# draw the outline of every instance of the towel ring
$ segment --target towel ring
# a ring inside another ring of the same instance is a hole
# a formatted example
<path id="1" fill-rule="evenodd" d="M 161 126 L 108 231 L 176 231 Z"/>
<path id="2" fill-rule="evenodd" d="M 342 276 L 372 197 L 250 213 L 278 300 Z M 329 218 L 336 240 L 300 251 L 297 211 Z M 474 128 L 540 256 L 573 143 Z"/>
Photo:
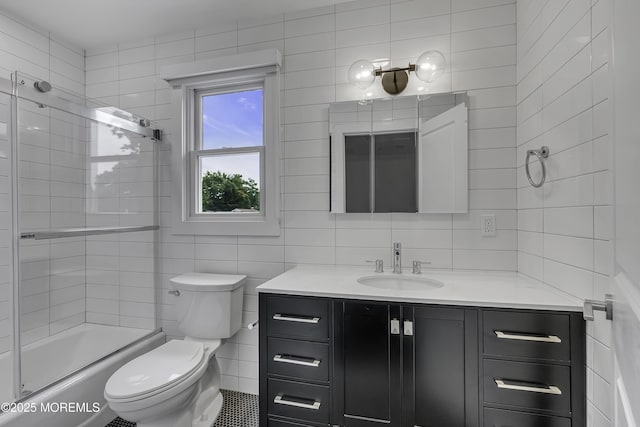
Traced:
<path id="1" fill-rule="evenodd" d="M 542 146 L 540 150 L 528 150 L 526 155 L 525 166 L 525 170 L 527 178 L 529 182 L 533 187 L 537 188 L 541 187 L 544 183 L 546 179 L 546 171 L 544 159 L 546 159 L 549 155 L 549 146 Z M 538 159 L 541 165 L 542 171 L 542 177 L 539 183 L 535 183 L 531 177 L 529 167 L 529 163 L 531 155 L 535 155 Z"/>

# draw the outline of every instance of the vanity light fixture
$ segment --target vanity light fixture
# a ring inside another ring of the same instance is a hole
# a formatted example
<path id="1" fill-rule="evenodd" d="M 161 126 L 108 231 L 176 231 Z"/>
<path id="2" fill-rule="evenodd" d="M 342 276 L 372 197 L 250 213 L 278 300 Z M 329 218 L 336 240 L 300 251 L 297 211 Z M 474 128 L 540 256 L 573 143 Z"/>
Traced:
<path id="1" fill-rule="evenodd" d="M 388 93 L 393 95 L 401 93 L 407 86 L 409 72 L 413 71 L 419 79 L 425 82 L 430 83 L 436 80 L 444 73 L 446 62 L 443 54 L 435 50 L 425 52 L 419 56 L 415 64 L 409 63 L 408 67 L 402 68 L 392 68 L 387 70 L 383 70 L 381 65 L 378 69 L 371 61 L 364 59 L 357 60 L 350 67 L 348 71 L 348 81 L 364 90 L 373 84 L 376 76 L 382 76 L 381 80 L 383 89 Z"/>

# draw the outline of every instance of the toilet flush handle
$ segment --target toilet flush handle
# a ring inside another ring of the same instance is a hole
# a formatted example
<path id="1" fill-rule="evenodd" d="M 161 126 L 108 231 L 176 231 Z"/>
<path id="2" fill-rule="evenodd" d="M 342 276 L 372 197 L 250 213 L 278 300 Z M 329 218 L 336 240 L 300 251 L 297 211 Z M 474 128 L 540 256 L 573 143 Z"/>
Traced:
<path id="1" fill-rule="evenodd" d="M 255 329 L 253 328 L 257 327 L 259 320 L 255 320 L 255 321 L 248 324 L 247 327 L 250 330 Z"/>
<path id="2" fill-rule="evenodd" d="M 178 290 L 169 290 L 168 293 L 169 294 L 176 296 L 180 296 L 180 291 Z"/>

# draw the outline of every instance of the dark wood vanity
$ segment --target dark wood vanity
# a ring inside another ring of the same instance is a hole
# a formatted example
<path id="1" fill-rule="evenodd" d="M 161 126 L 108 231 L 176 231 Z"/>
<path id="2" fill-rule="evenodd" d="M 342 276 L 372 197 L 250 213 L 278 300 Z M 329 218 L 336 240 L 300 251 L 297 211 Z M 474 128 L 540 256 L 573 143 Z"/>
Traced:
<path id="1" fill-rule="evenodd" d="M 585 326 L 580 312 L 550 311 L 387 302 L 317 297 L 306 297 L 261 293 L 259 299 L 260 323 L 260 427 L 329 426 L 362 427 L 385 425 L 403 427 L 582 427 L 586 425 L 585 370 Z"/>

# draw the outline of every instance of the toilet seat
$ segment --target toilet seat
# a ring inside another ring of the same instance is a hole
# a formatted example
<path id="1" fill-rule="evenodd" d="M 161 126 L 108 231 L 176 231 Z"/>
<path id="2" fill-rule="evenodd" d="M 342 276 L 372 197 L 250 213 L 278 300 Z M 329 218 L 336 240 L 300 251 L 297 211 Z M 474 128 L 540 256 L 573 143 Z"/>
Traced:
<path id="1" fill-rule="evenodd" d="M 200 342 L 176 340 L 172 340 L 153 350 L 125 364 L 110 377 L 105 387 L 105 397 L 110 401 L 128 402 L 137 401 L 161 394 L 169 389 L 173 389 L 177 392 L 190 385 L 180 383 L 191 383 L 199 378 L 203 367 L 208 363 L 204 345 Z"/>

